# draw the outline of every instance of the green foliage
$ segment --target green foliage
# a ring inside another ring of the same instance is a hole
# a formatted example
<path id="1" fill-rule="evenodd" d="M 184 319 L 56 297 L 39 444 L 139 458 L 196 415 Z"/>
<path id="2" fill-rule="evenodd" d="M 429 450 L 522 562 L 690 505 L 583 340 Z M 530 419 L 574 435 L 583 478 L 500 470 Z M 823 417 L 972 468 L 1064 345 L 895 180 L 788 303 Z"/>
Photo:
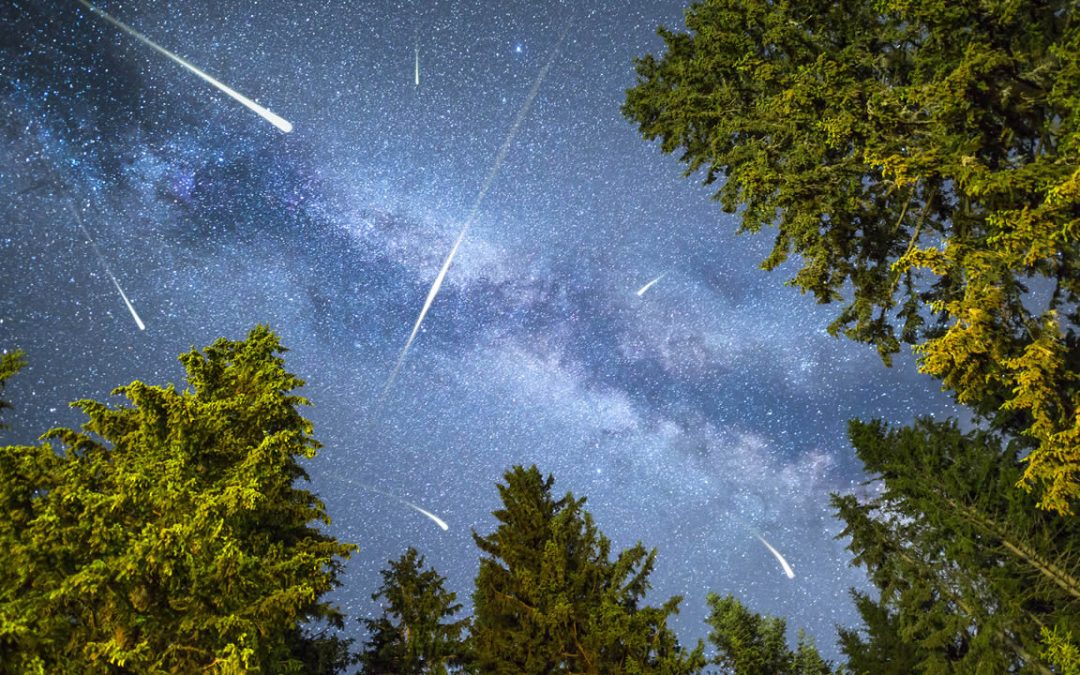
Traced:
<path id="1" fill-rule="evenodd" d="M 847 657 L 846 670 L 854 675 L 907 675 L 917 671 L 917 665 L 922 659 L 919 650 L 899 636 L 898 616 L 881 603 L 874 601 L 869 595 L 856 591 L 851 591 L 857 609 L 863 621 L 861 631 L 838 628 L 841 650 Z"/>
<path id="2" fill-rule="evenodd" d="M 341 563 L 355 548 L 322 533 L 312 522 L 330 523 L 323 505 L 314 495 L 293 485 L 306 476 L 297 459 L 314 457 L 318 444 L 297 408 L 308 401 L 290 393 L 304 383 L 284 369 L 278 337 L 260 325 L 242 341 L 219 340 L 204 350 L 181 355 L 191 389 L 149 386 L 137 381 L 114 391 L 128 400 L 118 408 L 85 399 L 74 404 L 89 417 L 81 431 L 60 428 L 49 431 L 40 446 L 0 448 L 0 571 L 0 672 L 331 672 L 301 661 L 315 653 L 330 659 L 342 650 L 340 640 L 306 635 L 301 627 L 311 619 L 341 626 L 341 613 L 320 598 L 336 585 Z"/>
<path id="3" fill-rule="evenodd" d="M 24 352 L 19 351 L 11 352 L 5 352 L 0 357 L 0 390 L 2 390 L 7 380 L 21 370 L 26 364 Z M 11 404 L 4 400 L 0 399 L 0 411 L 11 408 Z M 7 426 L 0 422 L 0 430 Z"/>
<path id="4" fill-rule="evenodd" d="M 821 658 L 810 638 L 800 630 L 796 652 L 792 652 L 786 644 L 786 622 L 782 618 L 763 616 L 751 612 L 732 596 L 720 597 L 710 592 L 706 598 L 711 612 L 706 621 L 712 629 L 708 637 L 718 650 L 714 662 L 735 675 L 829 675 L 833 672 L 829 664 Z"/>
<path id="5" fill-rule="evenodd" d="M 1019 483 L 1039 490 L 1041 507 L 1067 514 L 1080 495 L 1080 144 L 1080 28 L 1073 0 L 787 0 L 703 0 L 686 11 L 687 33 L 659 30 L 668 48 L 661 59 L 648 55 L 636 61 L 638 83 L 628 91 L 623 111 L 647 139 L 659 139 L 663 152 L 680 152 L 688 174 L 703 170 L 705 183 L 721 182 L 715 196 L 725 211 L 741 213 L 741 232 L 777 225 L 775 247 L 762 266 L 771 270 L 794 254 L 802 265 L 791 282 L 822 302 L 845 301 L 829 330 L 875 345 L 887 362 L 903 341 L 917 346 L 922 370 L 937 377 L 963 402 L 994 416 L 1001 427 L 1030 437 L 1033 448 Z M 1035 301 L 1028 288 L 1046 289 L 1049 301 Z"/>
<path id="6" fill-rule="evenodd" d="M 850 495 L 832 497 L 846 528 L 840 537 L 850 537 L 849 549 L 880 591 L 880 601 L 856 594 L 856 604 L 866 623 L 865 637 L 855 632 L 841 631 L 841 643 L 855 673 L 909 672 L 895 669 L 896 663 L 914 663 L 909 669 L 922 672 L 1049 672 L 1041 659 L 1040 626 L 1056 625 L 1074 633 L 1080 629 L 1080 569 L 1076 548 L 1080 538 L 1080 521 L 1036 510 L 1032 495 L 1012 488 L 1023 469 L 1016 446 L 1003 449 L 995 436 L 982 431 L 963 433 L 952 423 L 937 423 L 923 418 L 912 427 L 892 430 L 880 423 L 851 422 L 850 434 L 859 457 L 882 488 L 875 497 L 861 501 Z"/>
<path id="7" fill-rule="evenodd" d="M 638 606 L 647 590 L 656 552 L 646 550 L 640 543 L 610 559 L 610 541 L 599 532 L 581 500 L 569 493 L 558 500 L 551 495 L 554 478 L 542 476 L 535 466 L 527 469 L 517 466 L 505 474 L 505 484 L 497 485 L 504 507 L 492 513 L 499 523 L 495 531 L 484 537 L 474 534 L 474 540 L 483 553 L 473 596 L 475 609 L 471 640 L 477 673 L 652 673 L 675 674 L 698 672 L 704 665 L 701 645 L 689 653 L 682 649 L 665 621 L 676 612 L 681 598 L 675 596 L 660 607 Z"/>
<path id="8" fill-rule="evenodd" d="M 1080 675 L 1080 648 L 1073 642 L 1071 633 L 1064 631 L 1059 631 L 1058 626 L 1051 629 L 1043 627 L 1040 631 L 1046 647 L 1041 656 L 1057 668 L 1062 675 Z"/>
<path id="9" fill-rule="evenodd" d="M 462 634 L 468 623 L 467 619 L 442 623 L 462 609 L 460 604 L 455 603 L 456 595 L 443 589 L 445 579 L 433 569 L 423 570 L 424 560 L 411 546 L 400 559 L 389 563 L 390 567 L 382 571 L 383 584 L 371 598 L 386 602 L 382 616 L 377 619 L 363 621 L 371 635 L 359 658 L 364 673 L 404 675 L 443 674 L 448 673 L 448 666 L 459 665 L 464 661 L 464 642 Z"/>

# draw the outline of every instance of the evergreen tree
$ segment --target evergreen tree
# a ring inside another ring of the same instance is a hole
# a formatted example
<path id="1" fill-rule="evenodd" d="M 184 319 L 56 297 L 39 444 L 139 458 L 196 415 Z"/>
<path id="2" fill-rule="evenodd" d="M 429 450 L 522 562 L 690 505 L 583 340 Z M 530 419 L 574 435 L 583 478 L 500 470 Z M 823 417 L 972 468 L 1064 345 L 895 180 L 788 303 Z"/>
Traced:
<path id="1" fill-rule="evenodd" d="M 628 92 L 623 112 L 666 152 L 680 151 L 688 175 L 702 169 L 706 183 L 720 185 L 715 197 L 726 212 L 741 214 L 741 232 L 777 225 L 775 247 L 762 266 L 772 270 L 794 253 L 802 265 L 791 282 L 821 302 L 845 301 L 829 330 L 875 345 L 886 360 L 905 342 L 917 345 L 922 370 L 941 379 L 960 401 L 996 418 L 1001 427 L 1029 435 L 1033 448 L 1021 477 L 1023 486 L 1039 488 L 1041 507 L 1067 514 L 1080 493 L 1080 112 L 1080 29 L 1074 0 L 879 0 L 701 0 L 686 12 L 687 33 L 661 30 L 667 53 L 637 59 L 638 84 Z M 1039 298 L 1028 293 L 1029 285 L 1047 290 Z"/>
<path id="2" fill-rule="evenodd" d="M 763 616 L 751 612 L 731 595 L 722 598 L 711 592 L 706 598 L 711 612 L 706 621 L 712 628 L 708 638 L 719 651 L 713 661 L 735 675 L 831 675 L 831 666 L 821 658 L 812 641 L 800 630 L 796 652 L 791 652 L 786 643 L 786 622 L 783 618 Z"/>
<path id="3" fill-rule="evenodd" d="M 7 380 L 17 373 L 25 366 L 25 358 L 23 352 L 19 351 L 11 352 L 5 352 L 0 357 L 0 391 L 2 391 L 5 385 Z M 11 404 L 5 400 L 0 399 L 0 411 L 11 408 Z M 0 420 L 0 430 L 7 426 Z"/>
<path id="4" fill-rule="evenodd" d="M 908 675 L 917 671 L 917 665 L 927 657 L 918 646 L 907 642 L 900 636 L 897 616 L 881 602 L 876 602 L 867 594 L 852 590 L 855 605 L 863 621 L 863 626 L 860 630 L 838 629 L 841 650 L 847 657 L 847 671 L 855 675 Z"/>
<path id="5" fill-rule="evenodd" d="M 851 422 L 851 437 L 856 450 L 871 475 L 881 480 L 882 490 L 875 498 L 861 501 L 850 495 L 832 497 L 846 528 L 841 536 L 851 538 L 849 548 L 881 593 L 878 602 L 857 595 L 857 606 L 867 623 L 866 638 L 851 632 L 842 633 L 842 645 L 857 672 L 884 673 L 898 653 L 916 661 L 915 670 L 926 672 L 1050 672 L 1041 659 L 1041 626 L 1057 626 L 1076 635 L 1080 630 L 1080 566 L 1077 559 L 1080 524 L 1075 518 L 1062 518 L 1034 509 L 1032 495 L 1012 489 L 1024 466 L 1016 446 L 1003 449 L 998 438 L 984 431 L 961 432 L 954 423 L 937 423 L 923 418 L 912 427 L 891 430 L 879 423 Z"/>
<path id="6" fill-rule="evenodd" d="M 336 585 L 342 560 L 355 549 L 325 534 L 311 523 L 330 523 L 321 501 L 294 483 L 308 476 L 297 460 L 313 457 L 318 446 L 309 423 L 297 409 L 308 401 L 291 393 L 303 382 L 284 370 L 279 341 L 269 329 L 259 326 L 242 341 L 219 340 L 204 350 L 181 355 L 190 389 L 149 386 L 138 381 L 114 391 L 129 403 L 115 408 L 87 399 L 74 404 L 89 417 L 82 430 L 52 429 L 38 446 L 0 448 L 0 617 L 0 671 L 13 673 L 194 672 L 330 672 L 342 645 L 336 638 L 309 635 L 304 625 L 313 620 L 341 626 L 340 612 L 321 598 Z M 301 660 L 318 656 L 310 666 Z"/>
<path id="7" fill-rule="evenodd" d="M 403 675 L 446 674 L 449 666 L 460 665 L 464 660 L 464 641 L 462 635 L 468 623 L 467 619 L 443 623 L 462 608 L 456 601 L 456 594 L 443 589 L 445 579 L 433 569 L 423 570 L 424 558 L 411 546 L 397 561 L 390 561 L 389 568 L 382 571 L 383 583 L 371 599 L 386 602 L 380 618 L 363 620 L 371 636 L 359 658 L 364 673 L 375 675 Z"/>
<path id="8" fill-rule="evenodd" d="M 471 640 L 477 673 L 657 673 L 674 674 L 698 672 L 704 664 L 701 645 L 689 653 L 681 649 L 666 619 L 676 612 L 681 598 L 675 596 L 660 607 L 638 606 L 649 587 L 648 577 L 653 568 L 656 551 L 647 551 L 640 543 L 610 559 L 610 541 L 600 533 L 580 499 L 569 493 L 558 499 L 552 496 L 553 477 L 544 478 L 535 466 L 526 469 L 519 466 L 505 473 L 505 484 L 497 485 L 504 507 L 492 513 L 499 523 L 493 533 L 482 537 L 474 533 L 474 539 L 483 553 L 473 596 L 475 609 Z"/>

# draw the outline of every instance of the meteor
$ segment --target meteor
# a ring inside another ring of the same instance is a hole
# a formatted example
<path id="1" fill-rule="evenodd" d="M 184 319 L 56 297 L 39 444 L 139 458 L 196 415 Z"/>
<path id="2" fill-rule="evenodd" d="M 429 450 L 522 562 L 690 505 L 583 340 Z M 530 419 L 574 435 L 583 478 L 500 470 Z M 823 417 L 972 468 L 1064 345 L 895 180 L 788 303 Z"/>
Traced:
<path id="1" fill-rule="evenodd" d="M 782 567 L 784 572 L 789 579 L 794 579 L 795 575 L 792 569 L 780 552 L 771 545 L 760 535 L 755 533 L 754 535 L 774 556 L 778 561 Z"/>
<path id="2" fill-rule="evenodd" d="M 417 511 L 430 519 L 444 531 L 448 531 L 448 526 L 442 519 L 430 512 L 412 503 L 402 499 L 401 501 L 406 505 Z"/>
<path id="3" fill-rule="evenodd" d="M 85 226 L 79 213 L 69 200 L 65 200 L 66 205 L 74 218 L 76 223 L 83 233 L 107 275 L 109 276 L 124 302 L 139 330 L 145 330 L 145 325 L 115 276 L 96 243 Z"/>
<path id="4" fill-rule="evenodd" d="M 392 386 L 424 319 L 436 297 L 461 244 L 502 165 L 508 153 L 514 138 L 529 110 L 558 53 L 562 43 L 569 29 L 569 25 L 561 34 L 546 63 L 539 73 L 514 121 L 476 198 L 469 214 L 461 230 L 432 285 L 410 335 L 403 348 L 378 400 L 377 407 L 383 402 Z"/>
<path id="5" fill-rule="evenodd" d="M 388 498 L 398 501 L 415 510 L 430 519 L 444 531 L 449 529 L 447 523 L 434 514 L 421 507 L 395 495 L 361 483 L 355 483 L 359 486 Z"/>
<path id="6" fill-rule="evenodd" d="M 419 86 L 420 82 L 419 63 L 419 49 L 418 44 L 414 47 L 415 62 L 414 77 L 415 86 Z"/>
<path id="7" fill-rule="evenodd" d="M 667 274 L 664 273 L 650 281 L 638 290 L 636 294 L 640 297 L 647 291 L 655 284 L 663 278 Z"/>
<path id="8" fill-rule="evenodd" d="M 177 55 L 167 50 L 149 39 L 126 24 L 113 17 L 85 0 L 78 0 L 79 3 L 111 24 L 182 66 L 260 116 L 284 133 L 292 132 L 293 127 L 291 123 L 232 89 Z"/>

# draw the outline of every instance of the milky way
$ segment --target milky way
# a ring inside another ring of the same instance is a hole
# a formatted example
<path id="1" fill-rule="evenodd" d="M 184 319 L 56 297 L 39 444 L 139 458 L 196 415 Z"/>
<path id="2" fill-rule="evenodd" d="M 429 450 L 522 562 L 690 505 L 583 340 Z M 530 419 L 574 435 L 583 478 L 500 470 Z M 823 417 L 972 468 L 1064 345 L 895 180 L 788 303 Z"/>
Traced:
<path id="1" fill-rule="evenodd" d="M 682 1 L 573 3 L 430 1 L 410 3 L 180 1 L 100 3 L 100 8 L 164 44 L 184 46 L 184 56 L 296 124 L 285 136 L 73 2 L 14 0 L 1 6 L 0 96 L 7 111 L 0 149 L 0 348 L 23 348 L 31 364 L 4 392 L 15 404 L 5 442 L 30 442 L 49 427 L 81 422 L 65 403 L 83 397 L 105 399 L 112 388 L 135 379 L 161 383 L 182 377 L 176 355 L 222 336 L 239 338 L 260 321 L 282 334 L 288 367 L 306 380 L 316 437 L 326 446 L 308 469 L 340 537 L 361 544 L 336 598 L 352 617 L 371 615 L 379 568 L 414 545 L 466 601 L 479 557 L 469 531 L 491 532 L 498 500 L 494 484 L 513 463 L 535 464 L 556 476 L 556 490 L 584 494 L 600 528 L 621 548 L 640 541 L 659 550 L 651 600 L 686 596 L 676 626 L 686 641 L 705 636 L 705 592 L 733 593 L 755 611 L 783 615 L 815 636 L 823 652 L 836 657 L 834 625 L 856 621 L 847 588 L 865 581 L 850 565 L 828 504 L 828 492 L 859 489 L 862 475 L 844 436 L 852 416 L 906 423 L 919 414 L 956 414 L 932 381 L 915 375 L 910 357 L 886 370 L 871 349 L 826 336 L 832 312 L 782 284 L 795 265 L 768 274 L 758 269 L 772 238 L 734 235 L 735 224 L 673 160 L 642 140 L 618 112 L 626 88 L 633 86 L 632 58 L 660 48 L 656 25 L 680 26 Z M 521 105 L 568 22 L 573 26 L 481 206 L 376 422 L 369 420 L 381 387 Z M 52 185 L 51 170 L 79 197 L 82 216 L 147 326 L 139 331 Z M 363 484 L 444 515 L 453 526 L 445 532 Z M 783 552 L 799 576 L 761 573 L 777 564 L 745 527 L 749 526 Z M 642 297 L 634 292 L 662 269 L 666 276 Z M 424 83 L 415 85 L 419 44 L 424 50 Z"/>

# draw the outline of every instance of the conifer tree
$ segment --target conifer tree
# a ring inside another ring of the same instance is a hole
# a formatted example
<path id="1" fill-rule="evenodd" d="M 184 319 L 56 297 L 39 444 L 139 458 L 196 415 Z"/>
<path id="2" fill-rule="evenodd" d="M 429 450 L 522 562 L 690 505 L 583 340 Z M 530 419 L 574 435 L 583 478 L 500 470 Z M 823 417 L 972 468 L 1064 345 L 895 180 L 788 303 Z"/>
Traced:
<path id="1" fill-rule="evenodd" d="M 723 598 L 711 592 L 706 598 L 711 612 L 706 621 L 712 629 L 708 638 L 718 650 L 714 662 L 735 675 L 831 675 L 831 667 L 818 653 L 811 639 L 800 630 L 796 651 L 789 650 L 786 639 L 786 622 L 783 618 L 763 616 L 751 612 L 730 594 Z"/>
<path id="2" fill-rule="evenodd" d="M 194 350 L 181 356 L 190 388 L 181 391 L 134 382 L 114 391 L 128 402 L 116 407 L 85 399 L 74 404 L 89 417 L 81 430 L 58 428 L 46 433 L 42 445 L 0 447 L 0 603 L 0 671 L 14 673 L 195 672 L 331 672 L 341 665 L 341 641 L 307 633 L 307 621 L 324 621 L 340 627 L 342 614 L 322 597 L 336 585 L 342 559 L 355 550 L 311 525 L 330 522 L 321 501 L 295 483 L 308 477 L 298 460 L 313 457 L 318 445 L 298 407 L 308 402 L 292 393 L 303 382 L 284 370 L 278 337 L 261 325 L 241 341 L 219 340 L 201 352 Z"/>
<path id="3" fill-rule="evenodd" d="M 681 598 L 675 596 L 659 607 L 641 606 L 657 551 L 647 551 L 640 543 L 610 559 L 610 541 L 600 533 L 580 499 L 569 493 L 558 499 L 552 496 L 553 477 L 543 478 L 537 467 L 516 467 L 504 474 L 505 484 L 498 485 L 503 507 L 493 513 L 499 524 L 489 536 L 472 535 L 483 553 L 473 597 L 475 606 L 471 642 L 477 673 L 655 673 L 676 674 L 698 672 L 704 664 L 701 645 L 689 653 L 681 649 L 666 619 L 676 612 Z"/>
<path id="4" fill-rule="evenodd" d="M 25 366 L 25 358 L 24 353 L 20 351 L 10 352 L 5 352 L 0 357 L 0 391 L 2 391 L 7 381 Z M 11 408 L 11 404 L 5 400 L 0 399 L 0 411 Z M 0 417 L 0 430 L 6 426 Z"/>
<path id="5" fill-rule="evenodd" d="M 847 526 L 840 537 L 851 537 L 849 548 L 881 593 L 879 601 L 857 597 L 857 606 L 867 623 L 866 638 L 852 632 L 842 633 L 842 646 L 860 672 L 886 672 L 884 665 L 898 653 L 916 659 L 916 670 L 927 672 L 1051 672 L 1040 656 L 1043 649 L 1040 627 L 1056 626 L 1074 635 L 1080 633 L 1080 569 L 1077 546 L 1080 541 L 1080 523 L 1074 518 L 1061 518 L 1032 508 L 1035 497 L 1012 488 L 1024 468 L 1017 446 L 1002 448 L 999 438 L 985 431 L 960 432 L 955 423 L 938 423 L 924 418 L 911 427 L 892 430 L 880 423 L 851 422 L 851 439 L 869 474 L 881 480 L 882 492 L 870 499 L 834 495 L 833 502 Z"/>
<path id="6" fill-rule="evenodd" d="M 390 561 L 389 568 L 382 571 L 383 583 L 371 599 L 386 602 L 380 618 L 363 620 L 369 633 L 369 639 L 359 657 L 363 673 L 374 675 L 407 675 L 446 674 L 449 666 L 458 666 L 464 662 L 464 646 L 463 633 L 468 623 L 467 619 L 444 622 L 460 610 L 462 605 L 455 602 L 457 595 L 442 588 L 445 580 L 434 568 L 424 570 L 424 558 L 411 546 L 397 561 Z"/>
<path id="7" fill-rule="evenodd" d="M 917 665 L 926 658 L 924 650 L 917 645 L 906 641 L 899 635 L 898 616 L 882 603 L 874 601 L 868 594 L 852 590 L 852 597 L 864 624 L 857 630 L 838 628 L 841 650 L 847 657 L 846 670 L 854 675 L 908 675 L 917 671 Z"/>
<path id="8" fill-rule="evenodd" d="M 659 58 L 647 55 L 636 62 L 639 83 L 629 91 L 623 110 L 647 139 L 659 139 L 663 152 L 679 152 L 689 174 L 702 171 L 725 212 L 740 214 L 742 232 L 777 226 L 775 247 L 762 266 L 772 270 L 793 255 L 801 265 L 791 282 L 821 302 L 844 301 L 829 331 L 875 345 L 886 360 L 906 342 L 916 346 L 922 370 L 941 379 L 960 401 L 996 418 L 997 425 L 1030 437 L 1033 448 L 1019 480 L 1040 493 L 1039 506 L 1065 514 L 1080 497 L 1080 105 L 1080 28 L 1074 0 L 878 0 L 701 0 L 686 10 L 686 33 L 660 29 L 667 51 Z"/>

